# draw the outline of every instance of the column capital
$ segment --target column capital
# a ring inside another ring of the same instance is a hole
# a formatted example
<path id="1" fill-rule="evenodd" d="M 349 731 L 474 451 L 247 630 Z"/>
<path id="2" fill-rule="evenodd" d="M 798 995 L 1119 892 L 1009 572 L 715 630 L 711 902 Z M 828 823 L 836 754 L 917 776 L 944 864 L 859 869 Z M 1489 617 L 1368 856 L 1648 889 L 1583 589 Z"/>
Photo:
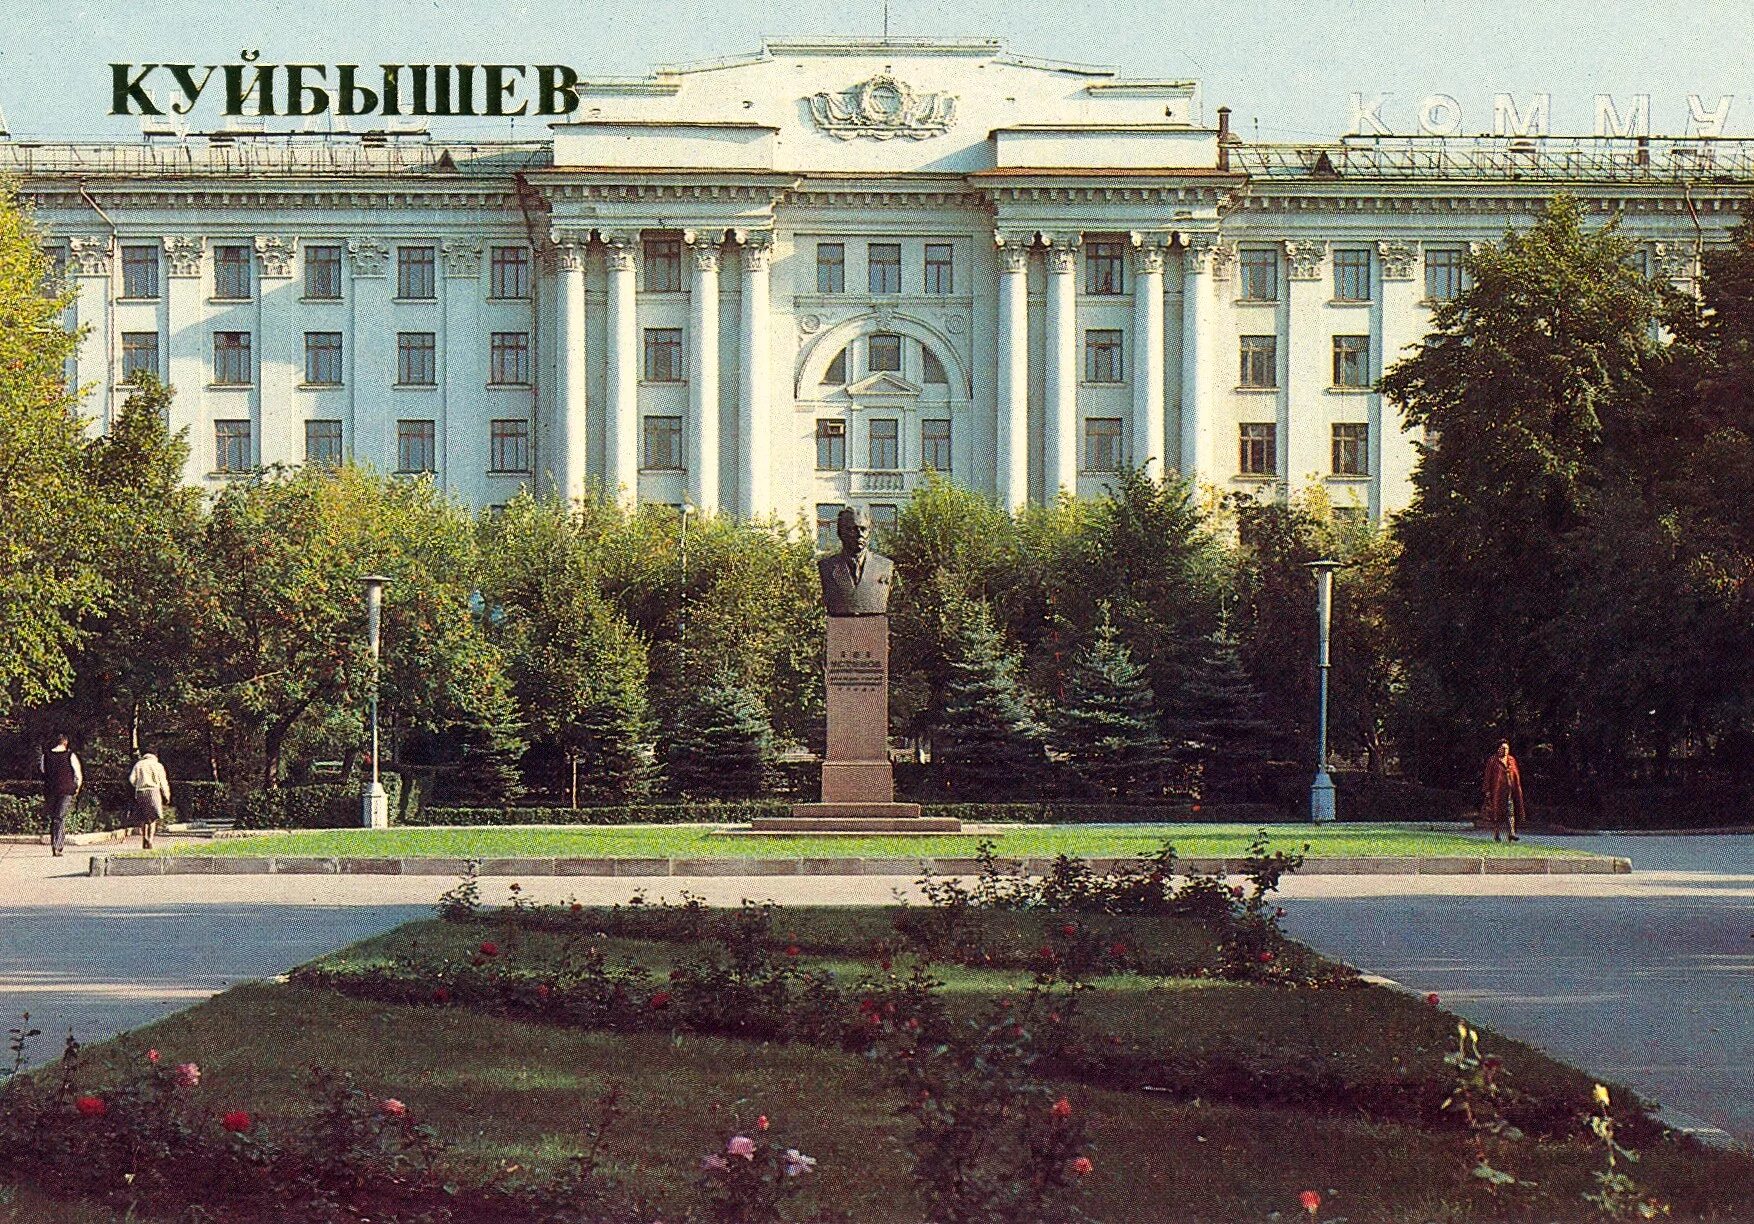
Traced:
<path id="1" fill-rule="evenodd" d="M 374 237 L 364 237 L 347 240 L 347 247 L 355 277 L 380 277 L 385 275 L 389 254 L 387 245 Z M 199 253 L 198 248 L 194 257 L 195 263 L 199 264 Z M 194 275 L 198 273 L 198 268 L 187 274 Z"/>
<path id="2" fill-rule="evenodd" d="M 479 241 L 471 239 L 445 239 L 441 250 L 446 277 L 461 278 L 479 277 L 484 249 Z"/>
<path id="3" fill-rule="evenodd" d="M 254 248 L 261 266 L 262 279 L 283 279 L 292 277 L 295 259 L 295 244 L 292 239 L 278 236 L 262 236 L 254 239 Z"/>
<path id="4" fill-rule="evenodd" d="M 688 245 L 693 257 L 694 266 L 697 272 L 708 273 L 715 273 L 720 270 L 721 262 L 720 237 L 716 234 L 691 232 L 684 233 L 684 240 Z"/>
<path id="5" fill-rule="evenodd" d="M 108 275 L 110 270 L 110 240 L 107 236 L 95 235 L 74 235 L 68 239 L 69 261 L 76 276 L 93 276 Z"/>
<path id="6" fill-rule="evenodd" d="M 1128 236 L 1134 248 L 1134 271 L 1139 274 L 1161 274 L 1165 269 L 1168 235 L 1134 232 Z"/>
<path id="7" fill-rule="evenodd" d="M 1047 266 L 1050 273 L 1068 275 L 1076 271 L 1076 252 L 1081 240 L 1081 235 L 1074 233 L 1069 234 L 1056 234 L 1048 237 Z"/>
<path id="8" fill-rule="evenodd" d="M 773 232 L 766 230 L 740 230 L 735 232 L 735 236 L 742 248 L 743 269 L 746 274 L 764 270 L 768 267 L 773 247 Z"/>
<path id="9" fill-rule="evenodd" d="M 1216 234 L 1204 233 L 1183 235 L 1182 257 L 1184 273 L 1203 273 L 1211 269 L 1221 244 Z"/>
<path id="10" fill-rule="evenodd" d="M 1410 280 L 1414 278 L 1420 247 L 1418 242 L 1399 240 L 1386 240 L 1376 243 L 1384 280 Z"/>
<path id="11" fill-rule="evenodd" d="M 558 269 L 563 273 L 583 272 L 585 268 L 586 243 L 566 236 L 560 236 L 556 238 L 555 247 Z"/>
<path id="12" fill-rule="evenodd" d="M 1328 243 L 1320 240 L 1287 240 L 1284 244 L 1288 265 L 1288 279 L 1295 281 L 1308 281 L 1319 280 L 1328 255 Z"/>
<path id="13" fill-rule="evenodd" d="M 1029 251 L 1033 241 L 1033 235 L 994 233 L 995 244 L 999 252 L 1003 271 L 1011 273 L 1026 272 Z"/>
<path id="14" fill-rule="evenodd" d="M 163 244 L 170 277 L 190 278 L 199 276 L 204 248 L 204 239 L 192 236 L 171 236 L 165 238 Z"/>
<path id="15" fill-rule="evenodd" d="M 635 268 L 635 253 L 638 242 L 638 233 L 617 231 L 603 234 L 605 267 L 609 272 L 632 272 Z"/>

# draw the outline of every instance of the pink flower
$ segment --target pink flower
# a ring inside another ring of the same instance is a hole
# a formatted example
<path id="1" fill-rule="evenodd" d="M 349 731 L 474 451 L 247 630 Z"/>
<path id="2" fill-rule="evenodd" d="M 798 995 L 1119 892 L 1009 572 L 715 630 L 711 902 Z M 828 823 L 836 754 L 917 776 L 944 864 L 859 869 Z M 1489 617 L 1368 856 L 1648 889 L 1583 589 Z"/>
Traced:
<path id="1" fill-rule="evenodd" d="M 756 1128 L 760 1131 L 765 1131 L 769 1129 L 770 1125 L 769 1118 L 765 1115 L 759 1115 L 756 1121 Z"/>
<path id="2" fill-rule="evenodd" d="M 481 955 L 489 958 L 497 956 L 499 952 L 497 944 L 492 941 L 483 941 L 479 946 L 478 950 Z"/>
<path id="3" fill-rule="evenodd" d="M 728 1170 L 729 1166 L 724 1156 L 716 1153 L 705 1155 L 701 1160 L 701 1169 L 711 1171 L 723 1171 Z"/>
<path id="4" fill-rule="evenodd" d="M 155 1048 L 147 1050 L 146 1057 L 147 1061 L 152 1064 L 157 1064 L 160 1059 L 159 1051 Z"/>
<path id="5" fill-rule="evenodd" d="M 551 990 L 547 984 L 543 983 L 539 983 L 536 988 L 537 997 L 545 1000 L 550 996 Z"/>
<path id="6" fill-rule="evenodd" d="M 792 1177 L 811 1172 L 817 1162 L 815 1158 L 802 1154 L 796 1149 L 787 1149 L 783 1155 L 785 1176 Z"/>
<path id="7" fill-rule="evenodd" d="M 1428 1006 L 1435 1007 L 1439 1006 L 1440 998 L 1437 993 L 1433 992 L 1425 995 L 1425 1001 Z"/>
<path id="8" fill-rule="evenodd" d="M 726 1155 L 739 1157 L 749 1160 L 753 1160 L 756 1150 L 755 1141 L 745 1136 L 733 1136 L 726 1144 Z"/>
<path id="9" fill-rule="evenodd" d="M 234 1110 L 226 1113 L 222 1119 L 222 1126 L 227 1132 L 241 1133 L 249 1130 L 253 1124 L 252 1116 L 246 1110 Z"/>
<path id="10" fill-rule="evenodd" d="M 175 1068 L 174 1075 L 177 1083 L 180 1087 L 192 1089 L 199 1084 L 201 1077 L 201 1071 L 198 1065 L 192 1062 L 180 1064 Z"/>
<path id="11" fill-rule="evenodd" d="M 1322 1199 L 1320 1194 L 1313 1190 L 1305 1190 L 1300 1193 L 1299 1200 L 1302 1207 L 1313 1218 L 1319 1210 Z"/>
<path id="12" fill-rule="evenodd" d="M 103 1098 L 95 1096 L 86 1095 L 76 1099 L 75 1108 L 82 1117 L 95 1118 L 104 1116 L 107 1112 L 107 1104 Z"/>
<path id="13" fill-rule="evenodd" d="M 1063 936 L 1070 938 L 1076 936 L 1078 929 L 1076 925 L 1071 923 L 1067 923 L 1062 925 L 1060 929 Z"/>
<path id="14" fill-rule="evenodd" d="M 1062 1096 L 1054 1102 L 1050 1110 L 1051 1115 L 1056 1118 L 1067 1118 L 1071 1116 L 1073 1110 L 1068 1098 Z"/>
<path id="15" fill-rule="evenodd" d="M 408 1111 L 406 1105 L 398 1099 L 392 1098 L 385 1098 L 380 1105 L 380 1110 L 385 1116 L 394 1117 L 404 1117 Z"/>
<path id="16" fill-rule="evenodd" d="M 1070 1161 L 1068 1167 L 1070 1172 L 1076 1176 L 1081 1177 L 1089 1175 L 1093 1170 L 1093 1162 L 1087 1156 L 1077 1156 Z"/>

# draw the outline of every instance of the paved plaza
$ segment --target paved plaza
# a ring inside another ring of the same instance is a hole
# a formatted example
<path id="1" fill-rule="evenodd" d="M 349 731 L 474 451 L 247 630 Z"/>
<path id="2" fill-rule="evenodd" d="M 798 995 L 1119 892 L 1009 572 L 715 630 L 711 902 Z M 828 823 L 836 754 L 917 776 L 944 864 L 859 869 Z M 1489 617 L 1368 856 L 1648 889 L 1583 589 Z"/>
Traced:
<path id="1" fill-rule="evenodd" d="M 1551 838 L 1552 844 L 1633 858 L 1634 874 L 1617 876 L 1314 876 L 1286 881 L 1289 933 L 1353 965 L 1441 995 L 1445 1006 L 1596 1073 L 1631 1084 L 1663 1104 L 1673 1120 L 1754 1140 L 1754 1009 L 1754 837 Z M 338 946 L 428 914 L 449 881 L 441 877 L 303 876 L 184 876 L 91 879 L 81 850 L 55 861 L 39 846 L 0 845 L 0 1015 L 28 1012 L 45 1034 L 36 1047 L 38 1059 L 53 1056 L 69 1026 L 82 1041 L 99 1040 L 187 1006 L 240 981 L 271 976 Z M 746 896 L 801 903 L 883 903 L 912 889 L 894 877 L 670 878 L 649 880 L 536 877 L 522 882 L 529 900 L 624 901 L 637 886 L 654 899 L 689 890 L 716 904 L 734 904 Z M 484 901 L 502 902 L 507 881 L 483 881 Z"/>

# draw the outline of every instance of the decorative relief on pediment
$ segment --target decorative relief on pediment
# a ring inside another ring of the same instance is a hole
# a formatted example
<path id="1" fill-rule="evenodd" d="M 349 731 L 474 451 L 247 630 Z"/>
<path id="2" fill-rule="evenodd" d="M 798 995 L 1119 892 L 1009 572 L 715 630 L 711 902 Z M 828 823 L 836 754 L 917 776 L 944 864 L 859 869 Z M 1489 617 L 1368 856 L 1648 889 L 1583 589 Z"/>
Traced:
<path id="1" fill-rule="evenodd" d="M 266 279 L 279 279 L 292 277 L 295 259 L 295 244 L 291 239 L 277 236 L 264 236 L 254 239 L 254 245 L 261 267 L 261 275 Z"/>
<path id="2" fill-rule="evenodd" d="M 347 247 L 351 258 L 354 275 L 366 277 L 385 276 L 389 253 L 387 246 L 378 239 L 366 237 L 348 240 Z"/>
<path id="3" fill-rule="evenodd" d="M 1378 251 L 1384 280 L 1410 280 L 1414 278 L 1419 249 L 1416 243 L 1408 241 L 1391 240 L 1378 242 Z"/>
<path id="4" fill-rule="evenodd" d="M 884 73 L 840 92 L 817 92 L 807 100 L 817 128 L 844 141 L 859 138 L 886 140 L 898 137 L 921 140 L 946 133 L 955 120 L 957 97 L 943 92 L 917 92 L 904 82 Z"/>

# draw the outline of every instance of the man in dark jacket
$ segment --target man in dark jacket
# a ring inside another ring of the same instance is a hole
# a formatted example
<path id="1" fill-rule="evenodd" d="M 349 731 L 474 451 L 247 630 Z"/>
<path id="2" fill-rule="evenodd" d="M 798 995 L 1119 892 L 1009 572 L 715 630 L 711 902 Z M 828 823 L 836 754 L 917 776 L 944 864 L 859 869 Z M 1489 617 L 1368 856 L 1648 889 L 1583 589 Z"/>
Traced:
<path id="1" fill-rule="evenodd" d="M 49 823 L 52 855 L 59 858 L 64 851 L 66 821 L 83 782 L 82 767 L 75 753 L 71 750 L 68 735 L 58 735 L 54 746 L 43 755 L 41 768 L 45 787 L 45 814 Z"/>

